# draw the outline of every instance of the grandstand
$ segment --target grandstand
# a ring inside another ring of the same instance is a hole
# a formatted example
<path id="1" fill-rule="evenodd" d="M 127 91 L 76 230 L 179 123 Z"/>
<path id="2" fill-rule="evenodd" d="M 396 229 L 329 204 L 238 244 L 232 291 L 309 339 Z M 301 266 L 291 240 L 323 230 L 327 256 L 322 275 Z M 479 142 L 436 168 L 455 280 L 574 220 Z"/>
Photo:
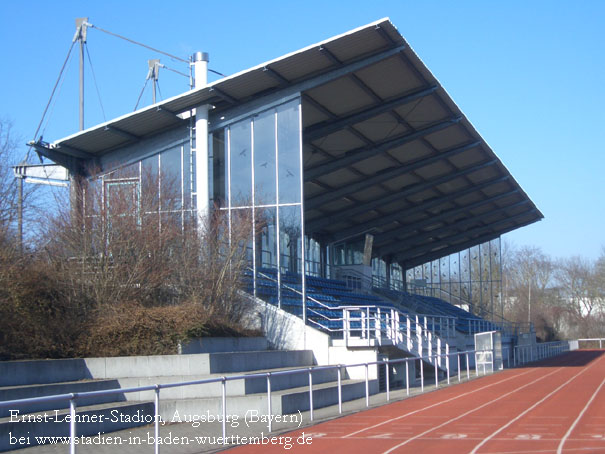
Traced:
<path id="1" fill-rule="evenodd" d="M 148 178 L 170 178 L 178 189 L 178 204 L 152 213 L 133 212 L 143 223 L 157 215 L 180 219 L 183 230 L 205 219 L 212 210 L 222 210 L 233 224 L 244 211 L 254 219 L 248 246 L 249 272 L 242 278 L 251 300 L 299 317 L 307 328 L 329 334 L 333 346 L 372 352 L 376 358 L 399 354 L 421 356 L 423 351 L 435 352 L 472 347 L 474 333 L 499 330 L 510 350 L 516 344 L 520 329 L 494 316 L 495 311 L 478 310 L 471 296 L 466 299 L 461 285 L 451 298 L 417 291 L 408 271 L 464 250 L 497 241 L 502 234 L 540 220 L 543 216 L 442 86 L 388 19 L 383 19 L 214 82 L 207 83 L 208 54 L 197 52 L 192 58 L 196 84 L 192 90 L 50 143 L 32 142 L 37 152 L 70 170 L 73 210 L 86 217 L 92 216 L 85 203 L 88 187 L 100 188 L 108 201 L 114 191 L 140 193 Z M 305 334 L 302 347 L 321 353 Z M 275 349 L 288 344 L 273 337 Z M 159 184 L 157 198 L 163 197 Z"/>

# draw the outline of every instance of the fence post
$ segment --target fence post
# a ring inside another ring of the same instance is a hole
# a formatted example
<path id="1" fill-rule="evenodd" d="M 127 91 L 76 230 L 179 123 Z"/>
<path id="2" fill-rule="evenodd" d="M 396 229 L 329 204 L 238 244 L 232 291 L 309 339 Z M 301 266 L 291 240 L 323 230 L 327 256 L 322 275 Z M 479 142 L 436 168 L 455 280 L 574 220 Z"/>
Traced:
<path id="1" fill-rule="evenodd" d="M 312 374 L 312 368 L 308 368 L 309 390 L 310 418 L 311 421 L 313 421 L 313 392 L 312 385 L 313 387 Z"/>
<path id="2" fill-rule="evenodd" d="M 436 390 L 438 387 L 438 358 L 436 355 L 434 363 L 435 375 L 435 384 Z"/>
<path id="3" fill-rule="evenodd" d="M 457 352 L 457 365 L 458 381 L 460 384 L 461 380 L 461 365 L 460 356 L 460 352 Z"/>
<path id="4" fill-rule="evenodd" d="M 269 418 L 268 427 L 269 432 L 273 431 L 272 430 L 272 417 L 271 419 L 272 413 L 271 391 L 271 374 L 270 372 L 266 374 L 267 392 L 267 396 L 268 414 Z"/>
<path id="5" fill-rule="evenodd" d="M 386 358 L 385 366 L 386 380 L 386 397 L 387 403 L 390 399 L 390 379 L 389 374 L 390 376 L 389 360 L 390 359 Z"/>
<path id="6" fill-rule="evenodd" d="M 421 384 L 421 391 L 424 392 L 424 376 L 423 367 L 423 363 L 422 356 L 419 361 L 420 362 L 420 366 Z"/>
<path id="7" fill-rule="evenodd" d="M 468 352 L 466 352 L 466 360 L 467 376 L 467 380 L 470 380 L 470 374 L 469 357 Z"/>
<path id="8" fill-rule="evenodd" d="M 447 373 L 447 383 L 449 386 L 450 382 L 450 363 L 449 348 L 449 344 L 446 343 L 445 352 L 446 369 Z"/>
<path id="9" fill-rule="evenodd" d="M 406 395 L 409 396 L 409 359 L 407 359 L 405 360 L 406 372 Z"/>
<path id="10" fill-rule="evenodd" d="M 222 428 L 223 444 L 227 444 L 226 441 L 226 414 L 227 416 L 226 407 L 226 377 L 223 376 L 221 379 L 222 395 L 222 411 L 223 415 Z"/>
<path id="11" fill-rule="evenodd" d="M 76 454 L 76 448 L 75 439 L 77 434 L 76 429 L 76 395 L 71 393 L 71 397 L 69 402 L 70 406 L 70 454 Z"/>
<path id="12" fill-rule="evenodd" d="M 339 414 L 342 414 L 342 396 L 341 377 L 341 370 L 342 366 L 340 364 L 337 369 L 338 373 L 337 372 L 338 380 L 338 402 Z"/>
<path id="13" fill-rule="evenodd" d="M 155 443 L 154 441 L 155 447 L 155 454 L 160 454 L 160 448 L 158 440 L 160 435 L 160 387 L 157 383 L 155 386 L 155 398 L 154 402 L 155 406 L 155 418 L 154 425 Z"/>
<path id="14" fill-rule="evenodd" d="M 368 378 L 369 370 L 368 372 L 369 367 L 368 363 L 365 363 L 365 381 L 366 401 L 366 407 L 369 407 L 369 376 Z"/>

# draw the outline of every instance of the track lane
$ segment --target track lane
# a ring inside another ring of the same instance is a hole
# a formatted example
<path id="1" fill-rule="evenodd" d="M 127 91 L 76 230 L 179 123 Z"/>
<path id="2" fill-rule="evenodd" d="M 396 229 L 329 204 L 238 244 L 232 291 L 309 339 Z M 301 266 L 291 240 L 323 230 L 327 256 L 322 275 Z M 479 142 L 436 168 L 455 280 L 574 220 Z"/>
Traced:
<path id="1" fill-rule="evenodd" d="M 381 452 L 381 448 L 387 449 L 393 445 L 393 440 L 404 440 L 419 433 L 414 427 L 427 428 L 436 425 L 431 416 L 422 416 L 428 410 L 434 410 L 443 413 L 440 409 L 445 405 L 470 399 L 486 402 L 492 400 L 504 392 L 513 390 L 534 378 L 538 378 L 542 372 L 533 368 L 509 370 L 415 397 L 316 425 L 305 430 L 305 434 L 313 435 L 313 449 L 309 451 L 310 446 L 305 446 L 305 451 L 314 452 L 339 452 L 350 449 L 354 452 L 367 448 L 371 452 Z M 270 447 L 246 446 L 234 449 L 244 452 L 273 452 Z M 419 416 L 412 426 L 407 419 L 413 416 Z M 303 431 L 297 431 L 288 435 L 297 436 Z"/>

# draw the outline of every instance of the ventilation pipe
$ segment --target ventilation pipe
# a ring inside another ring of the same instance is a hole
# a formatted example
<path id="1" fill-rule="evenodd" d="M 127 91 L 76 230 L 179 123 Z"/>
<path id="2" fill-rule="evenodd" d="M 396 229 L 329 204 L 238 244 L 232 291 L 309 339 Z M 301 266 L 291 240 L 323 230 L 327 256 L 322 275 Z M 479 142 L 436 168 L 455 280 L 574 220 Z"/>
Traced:
<path id="1" fill-rule="evenodd" d="M 205 104 L 196 107 L 195 120 L 195 135 L 196 171 L 196 184 L 198 224 L 199 227 L 204 226 L 209 213 L 209 167 L 208 124 L 208 116 L 209 106 Z M 192 57 L 194 69 L 194 89 L 199 90 L 207 85 L 208 73 L 208 64 L 209 58 L 208 53 L 196 52 Z"/>

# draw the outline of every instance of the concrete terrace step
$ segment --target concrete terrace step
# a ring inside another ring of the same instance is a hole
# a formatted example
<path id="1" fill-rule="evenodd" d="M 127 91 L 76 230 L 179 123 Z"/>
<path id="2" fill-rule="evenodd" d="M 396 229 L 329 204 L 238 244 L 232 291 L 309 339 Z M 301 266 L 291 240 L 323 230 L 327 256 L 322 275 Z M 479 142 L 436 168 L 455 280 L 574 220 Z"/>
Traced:
<path id="1" fill-rule="evenodd" d="M 206 375 L 216 373 L 225 373 L 281 367 L 303 367 L 313 365 L 313 353 L 309 350 L 295 350 L 291 351 L 275 350 L 263 350 L 259 351 L 203 353 L 197 354 L 96 358 L 49 360 L 15 361 L 0 362 L 0 386 L 10 386 L 57 383 L 91 379 L 133 378 L 140 377 Z"/>
<path id="2" fill-rule="evenodd" d="M 77 436 L 95 435 L 99 433 L 111 432 L 146 425 L 153 422 L 154 412 L 154 404 L 150 402 L 116 402 L 109 404 L 104 404 L 80 407 L 77 410 Z M 0 451 L 6 451 L 19 448 L 15 441 L 22 437 L 29 440 L 23 447 L 40 444 L 35 437 L 56 436 L 69 436 L 69 423 L 66 418 L 69 414 L 69 410 L 62 410 L 33 413 L 26 415 L 20 414 L 19 417 L 32 418 L 38 418 L 31 422 L 10 420 L 11 418 L 0 418 Z M 43 419 L 46 412 L 46 421 Z"/>
<path id="3" fill-rule="evenodd" d="M 180 422 L 174 418 L 176 414 L 183 420 L 187 417 L 222 417 L 222 403 L 220 397 L 210 398 L 187 399 L 181 400 L 160 400 L 160 414 L 163 420 L 170 422 Z M 292 414 L 309 410 L 309 385 L 272 392 L 271 396 L 272 414 Z M 242 418 L 255 411 L 259 414 L 266 414 L 268 407 L 266 392 L 249 395 L 228 397 L 226 412 L 228 417 L 235 417 Z M 313 395 L 314 409 L 336 404 L 338 400 L 338 386 L 336 381 L 313 385 Z M 342 402 L 365 396 L 365 380 L 357 380 L 347 379 L 342 381 Z M 378 381 L 374 379 L 369 381 L 370 394 L 378 393 Z"/>
<path id="4" fill-rule="evenodd" d="M 194 376 L 134 378 L 120 379 L 118 381 L 121 388 L 139 387 L 159 384 L 218 378 L 223 376 L 261 374 L 281 372 L 301 368 L 297 367 L 292 367 L 265 369 L 231 374 L 212 374 L 205 376 Z M 210 397 L 218 397 L 222 395 L 222 386 L 220 382 L 161 389 L 161 399 L 190 399 Z M 228 381 L 226 386 L 227 396 L 242 396 L 266 391 L 266 375 L 261 377 L 253 377 L 245 379 Z M 271 389 L 275 391 L 303 386 L 308 383 L 308 374 L 305 370 L 301 373 L 271 375 Z M 313 382 L 319 384 L 337 380 L 338 372 L 335 367 L 334 369 L 320 369 L 313 372 Z M 142 391 L 124 394 L 127 400 L 132 401 L 154 400 L 154 391 Z M 342 367 L 341 378 L 347 378 L 346 368 Z"/>
<path id="5" fill-rule="evenodd" d="M 119 381 L 114 379 L 108 380 L 86 380 L 58 383 L 14 386 L 0 387 L 0 401 L 5 401 L 63 394 L 115 389 L 120 387 Z M 42 402 L 34 404 L 24 405 L 19 405 L 16 409 L 23 413 L 31 413 L 55 409 L 68 408 L 70 403 L 66 402 Z M 79 399 L 78 405 L 82 406 L 99 404 L 126 400 L 124 395 L 114 395 L 83 398 Z M 9 416 L 9 409 L 4 407 L 0 409 L 0 418 Z"/>

